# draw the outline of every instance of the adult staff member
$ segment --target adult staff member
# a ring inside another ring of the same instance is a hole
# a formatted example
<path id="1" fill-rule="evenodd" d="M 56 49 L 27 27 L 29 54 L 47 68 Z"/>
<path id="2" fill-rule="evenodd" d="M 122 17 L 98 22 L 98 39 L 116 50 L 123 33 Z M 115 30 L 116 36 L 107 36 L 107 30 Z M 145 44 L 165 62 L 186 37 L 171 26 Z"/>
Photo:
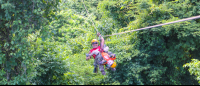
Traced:
<path id="1" fill-rule="evenodd" d="M 95 60 L 94 63 L 94 71 L 92 72 L 97 73 L 98 65 L 101 72 L 103 76 L 104 75 L 106 74 L 104 70 L 104 65 L 103 64 L 99 64 L 99 61 L 100 63 L 103 59 L 103 57 L 102 57 L 100 52 L 103 52 L 104 40 L 104 39 L 99 32 L 98 34 L 97 32 L 97 35 L 100 39 L 100 44 L 101 46 L 98 45 L 98 40 L 96 39 L 94 39 L 91 41 L 93 49 L 92 49 L 88 52 L 90 53 L 86 55 L 86 60 L 92 59 L 91 58 L 92 55 Z"/>

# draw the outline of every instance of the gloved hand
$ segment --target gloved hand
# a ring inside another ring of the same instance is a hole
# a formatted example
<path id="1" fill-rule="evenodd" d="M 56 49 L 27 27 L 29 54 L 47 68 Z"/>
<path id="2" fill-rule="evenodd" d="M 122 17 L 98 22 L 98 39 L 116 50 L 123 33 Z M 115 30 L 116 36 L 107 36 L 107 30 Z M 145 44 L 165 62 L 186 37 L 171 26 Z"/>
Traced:
<path id="1" fill-rule="evenodd" d="M 101 61 L 100 60 L 99 64 L 103 64 L 107 61 L 105 60 Z"/>
<path id="2" fill-rule="evenodd" d="M 91 55 L 87 54 L 86 55 L 86 60 L 88 60 L 92 57 L 88 57 Z"/>
<path id="3" fill-rule="evenodd" d="M 86 57 L 90 56 L 88 55 L 90 54 L 86 54 Z"/>
<path id="4" fill-rule="evenodd" d="M 102 60 L 101 62 L 100 60 L 99 64 L 103 64 Z"/>
<path id="5" fill-rule="evenodd" d="M 98 37 L 102 35 L 98 32 L 97 35 Z"/>
<path id="6" fill-rule="evenodd" d="M 111 58 L 115 58 L 115 54 L 113 54 L 112 53 Z"/>

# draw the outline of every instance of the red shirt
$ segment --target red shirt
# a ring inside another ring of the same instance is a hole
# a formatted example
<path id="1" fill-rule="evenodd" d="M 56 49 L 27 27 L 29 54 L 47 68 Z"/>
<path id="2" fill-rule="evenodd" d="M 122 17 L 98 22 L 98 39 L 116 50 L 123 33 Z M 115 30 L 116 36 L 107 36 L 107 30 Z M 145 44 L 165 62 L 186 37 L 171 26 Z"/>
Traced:
<path id="1" fill-rule="evenodd" d="M 99 46 L 96 48 L 91 49 L 89 53 L 90 53 L 95 50 L 98 50 L 100 53 L 100 46 Z M 95 54 L 91 55 L 94 57 L 95 60 L 96 55 Z"/>

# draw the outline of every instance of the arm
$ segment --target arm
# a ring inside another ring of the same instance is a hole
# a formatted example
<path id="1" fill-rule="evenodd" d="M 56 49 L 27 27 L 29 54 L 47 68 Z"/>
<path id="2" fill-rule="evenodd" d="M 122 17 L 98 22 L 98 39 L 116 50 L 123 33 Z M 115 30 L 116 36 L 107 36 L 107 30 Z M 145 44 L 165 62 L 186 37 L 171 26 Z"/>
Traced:
<path id="1" fill-rule="evenodd" d="M 100 52 L 97 50 L 93 50 L 95 51 L 89 52 L 89 54 L 86 54 L 86 60 L 87 60 L 91 59 L 91 57 L 94 53 L 96 55 Z"/>
<path id="2" fill-rule="evenodd" d="M 92 59 L 90 58 L 92 57 L 88 54 L 86 54 L 86 60 Z"/>
<path id="3" fill-rule="evenodd" d="M 88 60 L 92 58 L 90 57 L 94 54 L 91 52 L 88 53 L 90 54 L 86 54 L 86 60 Z"/>
<path id="4" fill-rule="evenodd" d="M 100 52 L 104 51 L 103 50 L 104 44 L 104 39 L 99 32 L 98 34 L 97 32 L 97 36 L 100 37 L 100 49 L 101 47 Z"/>
<path id="5" fill-rule="evenodd" d="M 111 58 L 115 58 L 116 55 L 111 52 L 108 52 L 108 53 Z"/>

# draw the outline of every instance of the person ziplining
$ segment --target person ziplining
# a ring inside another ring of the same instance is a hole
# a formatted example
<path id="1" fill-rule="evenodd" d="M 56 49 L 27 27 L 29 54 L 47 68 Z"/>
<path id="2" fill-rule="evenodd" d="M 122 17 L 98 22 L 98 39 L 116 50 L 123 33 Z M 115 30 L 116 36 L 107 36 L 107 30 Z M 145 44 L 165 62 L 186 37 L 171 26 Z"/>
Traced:
<path id="1" fill-rule="evenodd" d="M 98 41 L 97 39 L 93 39 L 91 42 L 91 43 L 93 47 L 94 48 L 90 50 L 89 54 L 86 54 L 86 60 L 92 59 L 91 58 L 91 56 L 93 56 L 95 60 L 94 61 L 94 71 L 92 72 L 97 73 L 98 71 L 98 65 L 100 70 L 103 76 L 104 75 L 106 74 L 104 68 L 104 66 L 105 64 L 107 69 L 111 69 L 113 71 L 117 70 L 115 69 L 116 65 L 116 62 L 113 61 L 116 59 L 115 54 L 114 54 L 110 52 L 108 52 L 108 48 L 109 49 L 105 44 L 104 46 L 104 39 L 98 31 L 94 24 L 93 20 L 92 22 L 94 27 L 100 40 L 100 46 L 98 46 Z M 86 10 L 87 14 L 89 14 L 83 1 L 82 1 Z"/>
<path id="2" fill-rule="evenodd" d="M 91 58 L 91 56 L 93 56 L 95 61 L 94 62 L 94 71 L 92 72 L 97 73 L 98 69 L 98 65 L 99 67 L 100 72 L 101 70 L 102 75 L 105 75 L 106 74 L 104 68 L 104 66 L 105 64 L 107 69 L 111 69 L 113 71 L 117 70 L 115 69 L 116 65 L 116 62 L 113 61 L 116 59 L 115 54 L 114 54 L 110 52 L 108 52 L 108 48 L 109 50 L 108 46 L 104 45 L 104 38 L 99 34 L 101 33 L 97 33 L 97 35 L 100 39 L 100 46 L 98 45 L 98 41 L 97 39 L 93 39 L 91 42 L 93 49 L 90 50 L 88 55 L 87 53 L 86 56 L 86 60 L 92 59 Z"/>

